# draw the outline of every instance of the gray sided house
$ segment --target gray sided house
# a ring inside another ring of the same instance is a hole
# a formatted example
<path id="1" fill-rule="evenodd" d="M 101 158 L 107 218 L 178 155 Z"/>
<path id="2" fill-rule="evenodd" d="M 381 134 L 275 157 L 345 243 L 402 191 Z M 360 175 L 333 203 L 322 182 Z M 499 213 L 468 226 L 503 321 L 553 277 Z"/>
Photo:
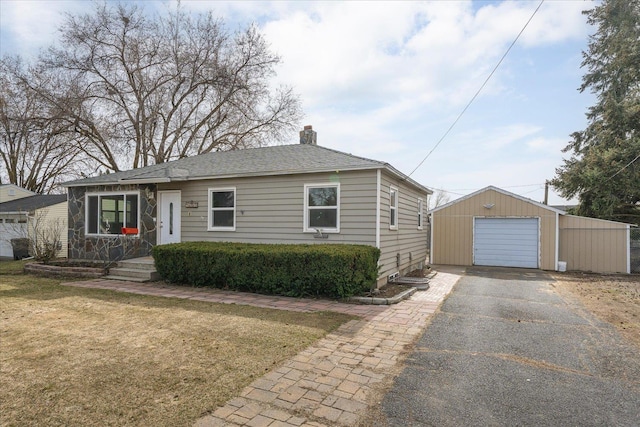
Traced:
<path id="1" fill-rule="evenodd" d="M 315 144 L 315 132 L 306 129 L 306 133 L 313 132 L 309 142 L 301 136 L 303 143 L 225 152 L 214 152 L 138 169 L 74 181 L 66 183 L 69 194 L 69 256 L 76 259 L 117 260 L 149 255 L 153 245 L 192 241 L 221 241 L 254 243 L 363 244 L 381 248 L 379 283 L 386 282 L 388 275 L 402 273 L 423 265 L 428 247 L 426 216 L 427 197 L 432 192 L 388 164 L 321 147 Z"/>

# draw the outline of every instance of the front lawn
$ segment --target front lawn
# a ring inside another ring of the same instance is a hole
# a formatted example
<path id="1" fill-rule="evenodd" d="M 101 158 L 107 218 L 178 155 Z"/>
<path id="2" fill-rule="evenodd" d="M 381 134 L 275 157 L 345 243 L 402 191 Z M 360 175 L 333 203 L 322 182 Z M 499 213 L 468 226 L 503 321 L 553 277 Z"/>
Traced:
<path id="1" fill-rule="evenodd" d="M 0 401 L 1 425 L 112 425 L 177 426 L 188 425 L 239 393 L 242 388 L 352 318 L 334 313 L 309 314 L 177 299 L 163 298 L 60 286 L 58 280 L 16 274 L 7 263 L 0 263 Z"/>

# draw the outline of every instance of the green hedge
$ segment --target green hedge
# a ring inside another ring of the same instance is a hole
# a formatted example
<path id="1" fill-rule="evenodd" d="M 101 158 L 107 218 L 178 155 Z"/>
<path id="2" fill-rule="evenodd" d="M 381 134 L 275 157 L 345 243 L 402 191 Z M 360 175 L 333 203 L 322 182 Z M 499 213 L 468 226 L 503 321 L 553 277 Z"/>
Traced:
<path id="1" fill-rule="evenodd" d="M 310 245 L 266 244 L 245 244 L 221 242 L 189 242 L 156 246 L 151 250 L 157 270 L 164 279 L 174 283 L 196 286 L 205 286 L 266 294 L 294 296 L 321 296 L 333 298 L 345 298 L 368 290 L 375 285 L 378 274 L 379 249 L 363 245 L 323 244 Z"/>

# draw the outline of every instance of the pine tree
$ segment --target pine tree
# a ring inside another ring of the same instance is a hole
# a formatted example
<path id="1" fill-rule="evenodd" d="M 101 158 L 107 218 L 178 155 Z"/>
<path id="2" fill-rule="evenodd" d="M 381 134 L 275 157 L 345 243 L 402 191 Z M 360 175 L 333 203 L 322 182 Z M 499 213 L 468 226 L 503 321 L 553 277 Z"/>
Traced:
<path id="1" fill-rule="evenodd" d="M 588 125 L 586 129 L 571 134 L 572 140 L 563 151 L 571 153 L 571 157 L 557 170 L 552 185 L 566 198 L 578 197 L 580 202 L 577 214 L 586 216 L 640 224 L 640 0 L 603 0 L 601 4 L 585 12 L 589 24 L 596 26 L 596 33 L 590 36 L 588 48 L 583 54 L 582 67 L 587 69 L 580 91 L 589 90 L 597 96 L 597 102 L 587 112 Z"/>

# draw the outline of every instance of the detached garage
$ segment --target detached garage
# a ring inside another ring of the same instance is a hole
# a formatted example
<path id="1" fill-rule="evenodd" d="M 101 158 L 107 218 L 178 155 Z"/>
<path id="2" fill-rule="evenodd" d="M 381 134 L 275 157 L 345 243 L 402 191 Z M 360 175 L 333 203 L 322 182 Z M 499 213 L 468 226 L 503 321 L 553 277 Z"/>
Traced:
<path id="1" fill-rule="evenodd" d="M 558 270 L 559 263 L 566 263 L 567 269 L 608 273 L 629 273 L 629 224 L 572 216 L 562 211 L 492 186 L 490 186 L 430 211 L 431 225 L 431 264 L 496 266 L 534 268 L 546 270 Z"/>

